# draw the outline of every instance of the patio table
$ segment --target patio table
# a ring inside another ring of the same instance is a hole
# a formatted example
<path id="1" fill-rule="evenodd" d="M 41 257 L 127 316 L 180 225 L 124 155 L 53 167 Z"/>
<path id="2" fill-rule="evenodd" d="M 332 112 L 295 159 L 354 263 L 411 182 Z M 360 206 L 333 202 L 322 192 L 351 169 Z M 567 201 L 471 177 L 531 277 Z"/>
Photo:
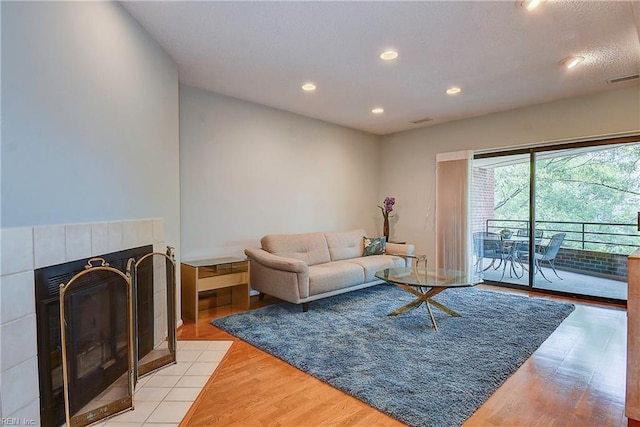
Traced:
<path id="1" fill-rule="evenodd" d="M 517 248 L 520 243 L 528 243 L 530 239 L 526 236 L 512 236 L 508 238 L 503 238 L 503 247 L 506 255 L 504 261 L 503 272 L 500 280 L 504 279 L 504 274 L 508 263 L 509 267 L 509 273 L 510 277 L 520 278 L 523 276 L 525 269 L 524 265 L 521 259 L 519 258 Z M 520 265 L 521 271 L 519 275 L 516 269 L 516 265 Z"/>

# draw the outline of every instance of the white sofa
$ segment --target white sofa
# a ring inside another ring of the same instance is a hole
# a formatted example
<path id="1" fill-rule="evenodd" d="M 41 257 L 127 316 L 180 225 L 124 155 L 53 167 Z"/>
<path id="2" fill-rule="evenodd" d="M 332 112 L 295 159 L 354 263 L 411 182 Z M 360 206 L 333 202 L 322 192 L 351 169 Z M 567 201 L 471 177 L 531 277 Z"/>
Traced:
<path id="1" fill-rule="evenodd" d="M 364 256 L 364 229 L 343 232 L 294 234 L 274 234 L 264 236 L 261 240 L 261 248 L 246 249 L 245 253 L 250 261 L 250 286 L 261 293 L 261 297 L 265 294 L 296 304 L 303 304 L 303 311 L 307 311 L 309 302 L 315 300 L 378 284 L 382 282 L 374 276 L 377 271 L 391 267 L 402 267 L 410 264 L 410 258 L 401 255 L 413 255 L 414 245 L 387 243 L 385 254 Z"/>

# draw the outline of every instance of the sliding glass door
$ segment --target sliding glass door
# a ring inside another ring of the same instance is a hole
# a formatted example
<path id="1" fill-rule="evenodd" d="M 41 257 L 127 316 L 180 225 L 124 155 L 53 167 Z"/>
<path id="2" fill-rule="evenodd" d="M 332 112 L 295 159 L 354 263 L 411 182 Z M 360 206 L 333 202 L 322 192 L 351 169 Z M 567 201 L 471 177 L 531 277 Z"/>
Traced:
<path id="1" fill-rule="evenodd" d="M 473 164 L 472 205 L 472 228 L 474 239 L 474 266 L 486 282 L 610 300 L 626 301 L 626 257 L 640 246 L 640 231 L 636 220 L 640 209 L 640 143 L 637 138 L 578 145 L 578 144 L 476 155 Z"/>
<path id="2" fill-rule="evenodd" d="M 537 253 L 533 281 L 534 288 L 620 300 L 627 300 L 626 270 L 627 256 L 640 245 L 636 220 L 640 207 L 640 143 L 632 143 L 589 147 L 582 147 L 535 154 L 535 217 L 542 237 Z"/>
<path id="3" fill-rule="evenodd" d="M 527 236 L 529 231 L 530 199 L 530 153 L 520 153 L 508 155 L 489 157 L 473 160 L 472 218 L 472 234 L 474 249 L 474 264 L 476 271 L 486 281 L 507 283 L 518 286 L 528 286 L 529 282 L 526 265 L 520 255 L 527 245 Z"/>

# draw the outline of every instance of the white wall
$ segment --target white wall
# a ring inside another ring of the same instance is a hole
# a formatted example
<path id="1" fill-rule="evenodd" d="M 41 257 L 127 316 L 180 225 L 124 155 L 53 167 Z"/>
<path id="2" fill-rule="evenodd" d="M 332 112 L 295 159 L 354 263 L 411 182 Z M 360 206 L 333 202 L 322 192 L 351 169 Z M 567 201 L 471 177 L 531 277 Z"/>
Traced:
<path id="1" fill-rule="evenodd" d="M 178 246 L 180 237 L 179 182 L 178 70 L 176 64 L 125 10 L 117 2 L 2 2 L 2 168 L 1 173 L 2 227 L 28 226 L 148 218 L 164 218 L 167 243 Z"/>
<path id="2" fill-rule="evenodd" d="M 433 260 L 435 255 L 435 169 L 437 153 L 465 150 L 482 150 L 511 147 L 565 140 L 583 140 L 596 136 L 630 132 L 640 132 L 640 86 L 632 86 L 594 95 L 575 98 L 427 127 L 382 137 L 382 155 L 386 167 L 382 169 L 379 197 L 392 193 L 402 204 L 394 231 L 397 239 L 406 240 L 416 244 L 416 253 L 425 253 Z"/>
<path id="3" fill-rule="evenodd" d="M 264 234 L 343 230 L 362 227 L 369 233 L 381 234 L 382 218 L 377 206 L 380 162 L 378 137 L 275 109 L 186 86 L 180 86 L 180 137 L 182 236 L 183 258 L 192 258 L 225 255 L 241 255 L 244 248 L 259 246 L 259 240 Z"/>

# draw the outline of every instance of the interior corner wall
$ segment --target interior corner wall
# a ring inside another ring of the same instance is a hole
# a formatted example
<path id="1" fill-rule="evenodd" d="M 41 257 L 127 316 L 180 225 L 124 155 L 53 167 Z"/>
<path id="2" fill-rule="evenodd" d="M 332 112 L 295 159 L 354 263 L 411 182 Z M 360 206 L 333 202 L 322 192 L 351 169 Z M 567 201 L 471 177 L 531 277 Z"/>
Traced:
<path id="1" fill-rule="evenodd" d="M 379 137 L 290 113 L 187 86 L 180 86 L 180 138 L 182 245 L 184 258 L 199 258 L 213 256 L 242 255 L 244 248 L 259 246 L 262 235 L 274 233 L 296 233 L 364 228 L 367 233 L 381 233 L 382 218 L 377 207 L 380 174 Z"/>
<path id="2" fill-rule="evenodd" d="M 2 75 L 1 222 L 2 228 L 152 218 L 163 218 L 167 243 L 180 247 L 178 67 L 166 53 L 118 2 L 2 2 L 1 31 Z"/>
<path id="3" fill-rule="evenodd" d="M 586 140 L 590 138 L 627 133 L 640 133 L 640 86 L 636 85 L 592 95 L 579 97 L 431 126 L 382 137 L 381 156 L 385 159 L 385 167 L 381 171 L 381 189 L 386 192 L 393 193 L 398 200 L 404 203 L 399 213 L 401 220 L 396 223 L 396 234 L 400 240 L 406 240 L 416 245 L 416 253 L 428 254 L 429 259 L 435 259 L 435 185 L 436 155 L 440 153 L 467 150 L 481 150 L 498 149 L 568 140 Z"/>

